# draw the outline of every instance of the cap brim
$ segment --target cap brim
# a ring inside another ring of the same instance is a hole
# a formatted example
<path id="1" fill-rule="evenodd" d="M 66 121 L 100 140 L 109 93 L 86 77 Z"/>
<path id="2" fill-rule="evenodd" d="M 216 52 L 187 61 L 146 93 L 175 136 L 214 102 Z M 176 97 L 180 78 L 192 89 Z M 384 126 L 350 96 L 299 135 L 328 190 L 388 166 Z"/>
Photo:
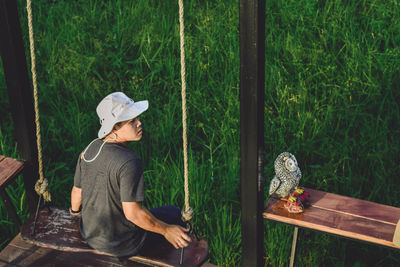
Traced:
<path id="1" fill-rule="evenodd" d="M 130 120 L 137 117 L 141 114 L 148 109 L 148 101 L 146 100 L 142 101 L 141 101 L 133 103 L 130 105 L 126 107 L 119 117 L 118 117 L 116 122 L 127 121 L 125 120 Z"/>
<path id="2" fill-rule="evenodd" d="M 104 121 L 98 133 L 98 136 L 100 139 L 105 137 L 108 133 L 110 133 L 116 123 L 124 121 L 130 120 L 137 117 L 145 111 L 147 110 L 149 105 L 147 100 L 143 100 L 143 101 L 136 102 L 131 104 L 132 105 L 127 106 L 120 116 L 115 120 L 111 121 Z"/>

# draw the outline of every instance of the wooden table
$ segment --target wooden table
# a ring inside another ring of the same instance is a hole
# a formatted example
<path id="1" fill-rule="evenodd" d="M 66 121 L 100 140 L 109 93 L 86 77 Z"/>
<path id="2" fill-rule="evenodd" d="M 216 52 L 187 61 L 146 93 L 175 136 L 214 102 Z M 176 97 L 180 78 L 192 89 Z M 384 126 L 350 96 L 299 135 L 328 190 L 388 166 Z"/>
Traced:
<path id="1" fill-rule="evenodd" d="M 290 266 L 293 266 L 297 239 L 298 227 L 310 229 L 358 240 L 360 240 L 396 249 L 400 249 L 400 208 L 393 207 L 321 191 L 305 188 L 306 191 L 310 193 L 310 198 L 309 205 L 305 207 L 304 212 L 297 214 L 289 213 L 284 207 L 285 201 L 277 198 L 270 198 L 263 213 L 264 218 L 275 221 L 295 226 L 293 237 Z"/>
<path id="2" fill-rule="evenodd" d="M 3 200 L 9 215 L 17 225 L 19 228 L 21 225 L 21 223 L 15 209 L 11 203 L 11 200 L 7 194 L 5 190 L 6 186 L 18 176 L 21 172 L 24 166 L 23 162 L 19 161 L 18 160 L 0 155 L 0 195 Z"/>
<path id="3" fill-rule="evenodd" d="M 305 188 L 306 192 L 310 192 L 310 206 L 306 207 L 303 213 L 297 214 L 290 214 L 284 207 L 285 201 L 278 199 L 270 198 L 266 206 L 263 214 L 264 218 L 296 226 L 324 232 L 350 238 L 369 242 L 388 247 L 399 249 L 393 242 L 395 230 L 400 218 L 400 208 L 393 207 L 339 195 L 316 190 Z"/>

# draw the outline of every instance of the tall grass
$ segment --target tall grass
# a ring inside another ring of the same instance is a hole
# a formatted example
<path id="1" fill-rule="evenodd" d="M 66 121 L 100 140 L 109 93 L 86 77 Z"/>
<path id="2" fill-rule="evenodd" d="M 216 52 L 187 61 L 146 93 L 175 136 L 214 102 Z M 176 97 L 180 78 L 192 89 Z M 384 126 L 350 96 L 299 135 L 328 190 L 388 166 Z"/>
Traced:
<path id="1" fill-rule="evenodd" d="M 399 207 L 399 126 L 400 4 L 396 1 L 279 0 L 266 2 L 266 85 L 265 114 L 266 184 L 273 177 L 273 160 L 281 151 L 291 151 L 297 158 L 303 173 L 301 185 Z M 175 1 L 42 1 L 33 2 L 34 26 L 36 39 L 40 106 L 46 174 L 49 178 L 54 205 L 67 207 L 77 155 L 96 136 L 99 125 L 95 112 L 96 104 L 107 94 L 114 91 L 124 91 L 136 100 L 149 99 L 151 108 L 142 116 L 145 132 L 142 141 L 129 145 L 144 161 L 147 207 L 170 204 L 183 206 L 183 165 L 182 161 L 178 6 Z M 195 210 L 196 231 L 209 241 L 211 261 L 222 266 L 238 266 L 241 260 L 241 239 L 239 185 L 239 87 L 238 1 L 193 1 L 185 1 L 189 128 L 189 161 L 191 205 Z M 303 230 L 299 233 L 297 264 L 301 266 L 341 266 L 398 265 L 400 261 L 398 252 L 309 231 Z M 288 263 L 291 243 L 292 227 L 266 221 L 265 226 L 265 258 L 268 265 L 285 267 Z M 0 77 L 1 114 L 0 141 L 1 154 L 18 158 L 3 73 Z M 26 218 L 27 212 L 22 181 L 20 177 L 8 190 L 22 219 Z M 0 205 L 2 247 L 19 231 L 12 224 L 4 207 Z M 25 1 L 19 0 L 20 19 L 27 48 Z"/>

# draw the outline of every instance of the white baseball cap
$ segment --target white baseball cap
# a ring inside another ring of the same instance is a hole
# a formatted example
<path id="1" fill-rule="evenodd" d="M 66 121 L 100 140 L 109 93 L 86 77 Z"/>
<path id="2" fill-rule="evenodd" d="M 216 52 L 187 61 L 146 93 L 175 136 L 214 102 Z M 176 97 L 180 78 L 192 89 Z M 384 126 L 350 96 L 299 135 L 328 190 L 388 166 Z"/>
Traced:
<path id="1" fill-rule="evenodd" d="M 96 109 L 96 111 L 100 120 L 101 127 L 98 133 L 98 138 L 103 138 L 109 133 L 110 133 L 116 123 L 129 120 L 138 117 L 142 113 L 148 109 L 148 102 L 147 100 L 135 102 L 130 98 L 121 92 L 115 92 L 106 96 L 99 104 Z"/>

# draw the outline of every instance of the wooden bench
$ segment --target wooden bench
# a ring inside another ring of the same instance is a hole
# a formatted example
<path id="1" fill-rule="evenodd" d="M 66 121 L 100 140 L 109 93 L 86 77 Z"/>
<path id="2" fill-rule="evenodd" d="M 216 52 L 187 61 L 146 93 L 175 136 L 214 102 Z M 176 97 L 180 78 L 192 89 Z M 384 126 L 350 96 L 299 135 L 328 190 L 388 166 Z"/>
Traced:
<path id="1" fill-rule="evenodd" d="M 112 256 L 112 255 L 94 250 L 83 240 L 79 230 L 79 218 L 71 215 L 67 209 L 53 208 L 44 208 L 40 210 L 35 229 L 35 235 L 31 235 L 33 227 L 34 216 L 30 216 L 21 228 L 21 237 L 25 242 L 34 244 L 44 248 L 49 248 L 61 251 L 84 253 L 92 253 L 95 259 L 98 255 Z M 181 253 L 181 249 L 176 249 L 165 240 L 149 251 L 145 251 L 139 256 L 130 257 L 130 261 L 158 266 L 180 266 L 179 262 Z M 208 244 L 205 240 L 192 238 L 192 241 L 184 251 L 183 266 L 199 266 L 207 260 L 208 256 Z"/>
<path id="2" fill-rule="evenodd" d="M 24 166 L 23 162 L 19 161 L 18 160 L 0 155 L 0 195 L 4 202 L 6 208 L 9 214 L 12 219 L 17 225 L 18 227 L 22 226 L 20 220 L 11 202 L 11 200 L 5 190 L 5 189 L 10 183 L 12 181 L 20 174 Z"/>
<path id="3" fill-rule="evenodd" d="M 40 265 L 40 262 L 50 261 L 55 266 L 61 265 L 66 266 L 136 266 L 213 266 L 209 264 L 204 264 L 208 257 L 208 243 L 202 239 L 197 240 L 194 238 L 184 252 L 183 265 L 179 264 L 181 250 L 175 248 L 170 244 L 166 240 L 150 250 L 146 251 L 137 256 L 132 257 L 125 262 L 120 262 L 117 257 L 91 249 L 88 245 L 82 238 L 79 231 L 79 218 L 70 215 L 68 209 L 50 208 L 42 208 L 39 213 L 35 229 L 35 234 L 31 236 L 33 225 L 34 216 L 29 217 L 23 225 L 20 234 L 12 240 L 10 244 L 0 253 L 0 263 L 6 263 L 12 266 L 23 266 Z"/>
<path id="4" fill-rule="evenodd" d="M 51 248 L 39 246 L 25 241 L 21 238 L 21 234 L 18 234 L 10 243 L 9 245 L 0 252 L 0 266 L 11 266 L 15 267 L 28 266 L 97 266 L 101 267 L 106 266 L 111 266 L 115 267 L 122 266 L 133 266 L 137 267 L 154 266 L 172 266 L 164 263 L 158 264 L 154 262 L 150 263 L 149 262 L 145 263 L 140 261 L 130 260 L 125 262 L 121 262 L 115 257 L 103 254 L 94 254 L 93 251 L 80 252 L 76 251 L 56 250 Z M 201 267 L 218 267 L 209 263 L 208 263 L 204 263 Z M 186 267 L 190 265 L 182 265 Z"/>
<path id="5" fill-rule="evenodd" d="M 400 208 L 398 208 L 367 201 L 325 192 L 306 188 L 304 189 L 310 193 L 310 204 L 305 209 L 303 213 L 295 214 L 289 213 L 284 207 L 285 201 L 274 198 L 269 199 L 263 213 L 264 218 L 270 220 L 300 227 L 332 234 L 372 243 L 396 249 L 400 249 L 398 241 L 394 242 L 395 237 L 399 238 L 400 230 Z"/>

